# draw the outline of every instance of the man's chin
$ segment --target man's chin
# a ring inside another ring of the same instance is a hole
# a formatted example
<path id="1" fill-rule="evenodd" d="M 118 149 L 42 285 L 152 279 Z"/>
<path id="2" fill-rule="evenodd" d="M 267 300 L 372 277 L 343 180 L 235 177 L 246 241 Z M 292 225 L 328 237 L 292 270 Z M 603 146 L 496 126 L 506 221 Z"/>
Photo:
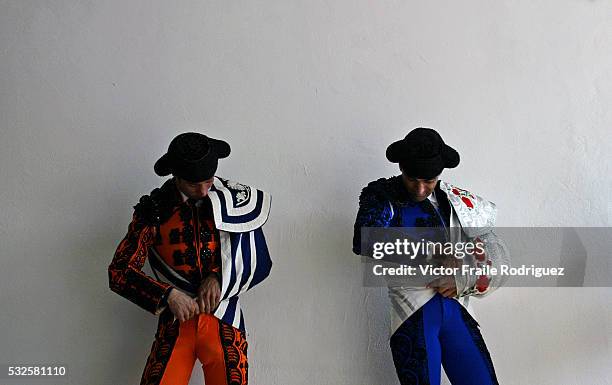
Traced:
<path id="1" fill-rule="evenodd" d="M 412 200 L 416 202 L 421 202 L 425 200 L 426 198 L 427 200 L 427 196 L 419 197 L 421 196 L 414 196 L 410 198 L 412 199 Z"/>

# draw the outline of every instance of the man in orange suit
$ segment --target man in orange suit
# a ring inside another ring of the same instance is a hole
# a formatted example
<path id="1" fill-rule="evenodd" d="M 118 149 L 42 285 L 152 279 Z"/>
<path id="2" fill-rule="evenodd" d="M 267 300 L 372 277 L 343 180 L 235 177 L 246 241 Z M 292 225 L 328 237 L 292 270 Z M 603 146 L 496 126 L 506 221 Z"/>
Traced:
<path id="1" fill-rule="evenodd" d="M 269 213 L 270 197 L 267 193 L 214 176 L 220 159 L 230 156 L 229 143 L 192 132 L 179 135 L 171 142 L 167 152 L 155 164 L 155 172 L 161 176 L 174 175 L 161 186 L 142 198 L 136 206 L 127 234 L 119 245 L 108 269 L 110 289 L 159 317 L 155 338 L 140 384 L 187 385 L 196 359 L 201 362 L 207 385 L 247 385 L 248 370 L 246 333 L 238 296 L 266 278 L 270 271 L 271 263 L 261 228 Z M 147 259 L 156 277 L 146 274 L 141 270 Z"/>

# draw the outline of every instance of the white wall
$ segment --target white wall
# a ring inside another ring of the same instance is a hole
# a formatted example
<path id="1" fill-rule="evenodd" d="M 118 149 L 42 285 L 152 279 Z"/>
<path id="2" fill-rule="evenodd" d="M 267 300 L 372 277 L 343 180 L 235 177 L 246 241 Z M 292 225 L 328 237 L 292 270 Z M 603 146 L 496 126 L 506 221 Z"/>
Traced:
<path id="1" fill-rule="evenodd" d="M 385 146 L 417 126 L 435 127 L 462 155 L 461 166 L 443 177 L 498 203 L 500 226 L 612 226 L 611 181 L 612 119 L 612 2 L 603 0 L 492 1 L 320 1 L 0 1 L 0 148 L 1 262 L 0 363 L 64 363 L 70 375 L 59 383 L 99 385 L 138 383 L 154 333 L 155 318 L 108 290 L 106 269 L 131 217 L 131 208 L 142 195 L 163 182 L 153 174 L 153 164 L 177 132 L 196 130 L 231 142 L 233 155 L 220 163 L 219 174 L 272 192 L 274 209 L 266 228 L 275 265 L 271 279 L 244 298 L 250 345 L 250 383 L 268 385 L 330 384 L 397 385 L 387 342 L 387 304 L 384 289 L 363 289 L 358 259 L 349 251 L 359 191 L 368 181 L 398 172 L 384 157 Z M 504 289 L 474 305 L 502 384 L 579 385 L 611 384 L 611 289 L 599 289 Z M 197 367 L 191 384 L 202 383 Z"/>

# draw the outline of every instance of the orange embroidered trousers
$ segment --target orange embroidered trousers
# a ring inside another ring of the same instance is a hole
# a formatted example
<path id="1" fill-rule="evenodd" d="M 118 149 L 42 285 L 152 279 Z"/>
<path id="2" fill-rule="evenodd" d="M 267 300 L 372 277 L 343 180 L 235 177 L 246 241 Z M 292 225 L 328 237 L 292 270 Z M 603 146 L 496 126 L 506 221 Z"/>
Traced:
<path id="1" fill-rule="evenodd" d="M 207 314 L 200 314 L 189 320 L 182 323 L 175 321 L 171 312 L 167 310 L 160 315 L 158 328 L 155 338 L 142 378 L 141 384 L 156 385 L 188 385 L 196 359 L 201 363 L 206 385 L 246 385 L 248 374 L 247 349 L 248 345 L 243 332 L 222 322 L 214 316 Z"/>

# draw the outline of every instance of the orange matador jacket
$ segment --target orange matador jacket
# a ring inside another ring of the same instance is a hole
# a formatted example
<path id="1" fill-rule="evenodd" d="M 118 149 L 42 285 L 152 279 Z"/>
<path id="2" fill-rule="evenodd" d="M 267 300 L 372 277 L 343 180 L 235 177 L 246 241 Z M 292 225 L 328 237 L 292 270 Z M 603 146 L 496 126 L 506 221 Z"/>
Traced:
<path id="1" fill-rule="evenodd" d="M 221 281 L 221 301 L 214 314 L 218 318 L 244 331 L 244 319 L 240 308 L 238 295 L 256 285 L 269 275 L 271 263 L 261 227 L 267 218 L 270 205 L 269 194 L 244 185 L 216 177 L 208 196 L 196 204 L 190 200 L 184 200 L 173 179 L 168 179 L 161 187 L 142 197 L 136 206 L 126 235 L 120 243 L 108 268 L 110 289 L 157 316 L 164 308 L 162 300 L 172 286 L 193 295 L 204 278 L 214 273 Z M 156 278 L 150 276 L 141 270 L 148 258 Z"/>

